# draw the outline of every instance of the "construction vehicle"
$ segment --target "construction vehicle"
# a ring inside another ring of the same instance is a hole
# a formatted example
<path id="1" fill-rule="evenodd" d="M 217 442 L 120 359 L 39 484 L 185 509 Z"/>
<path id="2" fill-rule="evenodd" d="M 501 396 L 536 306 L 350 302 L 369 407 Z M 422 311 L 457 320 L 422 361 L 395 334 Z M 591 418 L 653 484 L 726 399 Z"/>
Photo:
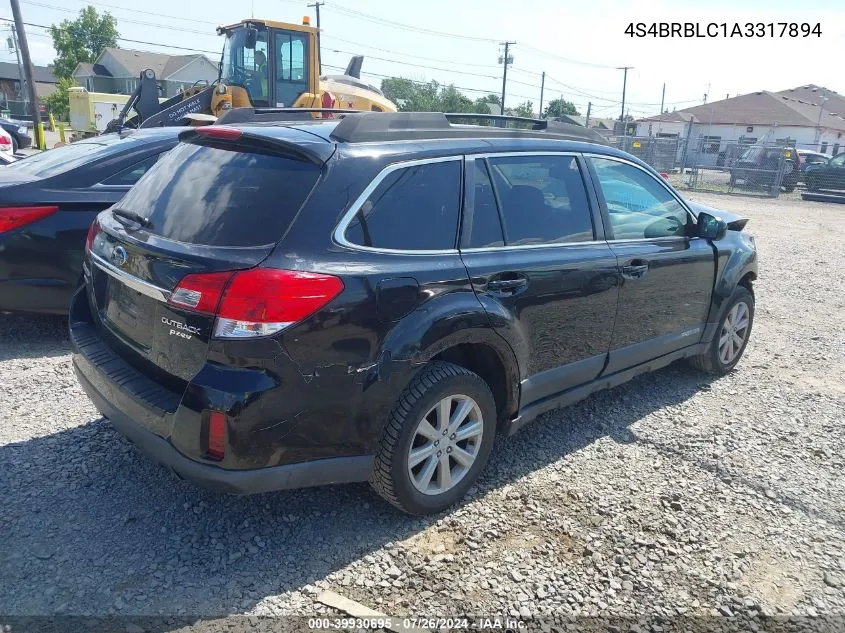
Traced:
<path id="1" fill-rule="evenodd" d="M 137 87 L 117 117 L 108 124 L 107 131 L 114 131 L 127 127 L 147 127 L 211 123 L 229 110 L 243 107 L 262 108 L 297 108 L 348 109 L 372 111 L 395 112 L 398 108 L 378 90 L 359 79 L 363 56 L 354 56 L 343 75 L 321 75 L 318 29 L 311 26 L 307 16 L 301 25 L 264 20 L 250 19 L 227 26 L 218 27 L 217 32 L 225 37 L 218 79 L 210 85 L 196 85 L 161 103 L 155 73 L 149 69 L 142 72 Z M 313 116 L 333 116 L 324 112 Z"/>

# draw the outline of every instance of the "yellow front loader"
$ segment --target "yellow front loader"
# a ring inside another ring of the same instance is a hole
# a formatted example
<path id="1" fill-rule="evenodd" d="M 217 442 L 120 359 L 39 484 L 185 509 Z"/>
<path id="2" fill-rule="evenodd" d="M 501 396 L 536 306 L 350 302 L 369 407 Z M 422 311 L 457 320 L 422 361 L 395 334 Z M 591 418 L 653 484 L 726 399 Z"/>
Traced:
<path id="1" fill-rule="evenodd" d="M 155 75 L 151 69 L 141 73 L 139 84 L 117 118 L 110 122 L 107 131 L 112 131 L 127 127 L 147 127 L 210 123 L 229 110 L 243 107 L 266 108 L 306 108 L 345 109 L 390 112 L 398 111 L 395 105 L 376 88 L 360 80 L 362 57 L 354 56 L 343 75 L 321 75 L 318 30 L 310 26 L 306 17 L 303 25 L 253 19 L 217 28 L 218 34 L 225 37 L 218 78 L 213 84 L 195 86 L 160 104 Z"/>

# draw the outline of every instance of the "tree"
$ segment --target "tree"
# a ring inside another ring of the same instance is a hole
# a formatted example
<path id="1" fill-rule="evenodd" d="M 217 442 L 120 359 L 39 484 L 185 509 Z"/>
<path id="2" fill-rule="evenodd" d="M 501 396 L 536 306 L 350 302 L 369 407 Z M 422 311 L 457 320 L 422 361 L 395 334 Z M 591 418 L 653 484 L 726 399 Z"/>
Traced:
<path id="1" fill-rule="evenodd" d="M 514 108 L 508 110 L 508 114 L 514 116 L 530 118 L 534 117 L 533 105 L 532 101 L 529 100 L 518 105 Z"/>
<path id="2" fill-rule="evenodd" d="M 477 98 L 474 104 L 473 111 L 480 114 L 499 114 L 499 110 L 501 105 L 501 100 L 499 95 L 491 93 L 485 96 Z M 490 108 L 491 105 L 496 106 L 495 108 Z"/>
<path id="3" fill-rule="evenodd" d="M 53 93 L 43 100 L 50 113 L 52 113 L 57 121 L 69 121 L 69 95 L 68 90 L 73 84 L 72 79 L 60 78 Z"/>
<path id="4" fill-rule="evenodd" d="M 107 12 L 100 14 L 90 5 L 80 11 L 79 17 L 74 20 L 63 20 L 58 26 L 54 25 L 49 28 L 57 55 L 53 63 L 53 72 L 57 78 L 71 80 L 78 64 L 82 62 L 94 62 L 105 47 L 117 47 L 118 33 L 116 19 Z"/>
<path id="5" fill-rule="evenodd" d="M 381 90 L 387 98 L 396 103 L 400 111 L 413 112 L 475 112 L 475 105 L 472 100 L 467 97 L 452 85 L 444 86 L 435 81 L 421 82 L 403 78 L 394 77 L 381 80 Z"/>
<path id="6" fill-rule="evenodd" d="M 544 112 L 543 116 L 546 118 L 552 118 L 565 115 L 576 116 L 580 114 L 573 103 L 565 100 L 562 97 L 549 102 L 547 107 Z"/>

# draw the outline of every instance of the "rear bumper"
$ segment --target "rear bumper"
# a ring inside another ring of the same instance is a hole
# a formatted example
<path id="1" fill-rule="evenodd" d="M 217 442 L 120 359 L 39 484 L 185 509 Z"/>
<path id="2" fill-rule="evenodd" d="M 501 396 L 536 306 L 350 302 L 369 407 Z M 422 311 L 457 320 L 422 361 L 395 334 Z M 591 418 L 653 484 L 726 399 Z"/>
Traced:
<path id="1" fill-rule="evenodd" d="M 69 321 L 74 370 L 83 389 L 98 409 L 115 428 L 154 460 L 164 465 L 180 477 L 217 491 L 239 494 L 248 494 L 339 483 L 365 481 L 370 477 L 374 455 L 332 457 L 257 468 L 224 468 L 192 459 L 179 450 L 172 442 L 171 425 L 197 416 L 180 404 L 181 396 L 158 386 L 121 359 L 98 337 L 90 320 L 84 288 L 72 300 Z"/>

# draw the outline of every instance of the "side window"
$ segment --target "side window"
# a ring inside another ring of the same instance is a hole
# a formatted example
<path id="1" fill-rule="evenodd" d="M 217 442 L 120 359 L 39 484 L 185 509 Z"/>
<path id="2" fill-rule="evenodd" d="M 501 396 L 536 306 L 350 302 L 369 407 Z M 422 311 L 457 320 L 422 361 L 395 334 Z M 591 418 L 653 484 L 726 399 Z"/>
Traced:
<path id="1" fill-rule="evenodd" d="M 463 228 L 468 233 L 468 239 L 464 242 L 468 248 L 476 248 L 504 246 L 504 238 L 492 184 L 484 159 L 476 159 L 474 170 L 474 202 L 471 216 L 467 213 Z"/>
<path id="2" fill-rule="evenodd" d="M 592 241 L 594 236 L 591 214 L 582 177 L 575 157 L 569 156 L 528 156 L 489 158 L 491 174 L 499 201 L 504 222 L 504 235 L 507 245 L 519 245 Z"/>
<path id="3" fill-rule="evenodd" d="M 160 155 L 157 154 L 147 158 L 123 170 L 103 181 L 101 184 L 107 185 L 126 186 L 133 186 L 156 162 Z"/>
<path id="4" fill-rule="evenodd" d="M 459 213 L 461 186 L 461 163 L 458 159 L 449 161 L 421 164 L 398 169 L 390 173 L 383 179 L 357 212 L 346 229 L 345 236 L 350 243 L 370 247 L 401 250 L 442 250 L 455 248 Z"/>
<path id="5" fill-rule="evenodd" d="M 829 165 L 836 167 L 842 167 L 845 163 L 845 153 L 836 155 L 836 156 L 830 160 Z"/>
<path id="6" fill-rule="evenodd" d="M 596 170 L 600 187 L 606 202 L 614 239 L 638 239 L 680 236 L 685 236 L 688 220 L 687 210 L 655 178 L 644 171 L 628 164 L 608 159 L 590 158 Z"/>

